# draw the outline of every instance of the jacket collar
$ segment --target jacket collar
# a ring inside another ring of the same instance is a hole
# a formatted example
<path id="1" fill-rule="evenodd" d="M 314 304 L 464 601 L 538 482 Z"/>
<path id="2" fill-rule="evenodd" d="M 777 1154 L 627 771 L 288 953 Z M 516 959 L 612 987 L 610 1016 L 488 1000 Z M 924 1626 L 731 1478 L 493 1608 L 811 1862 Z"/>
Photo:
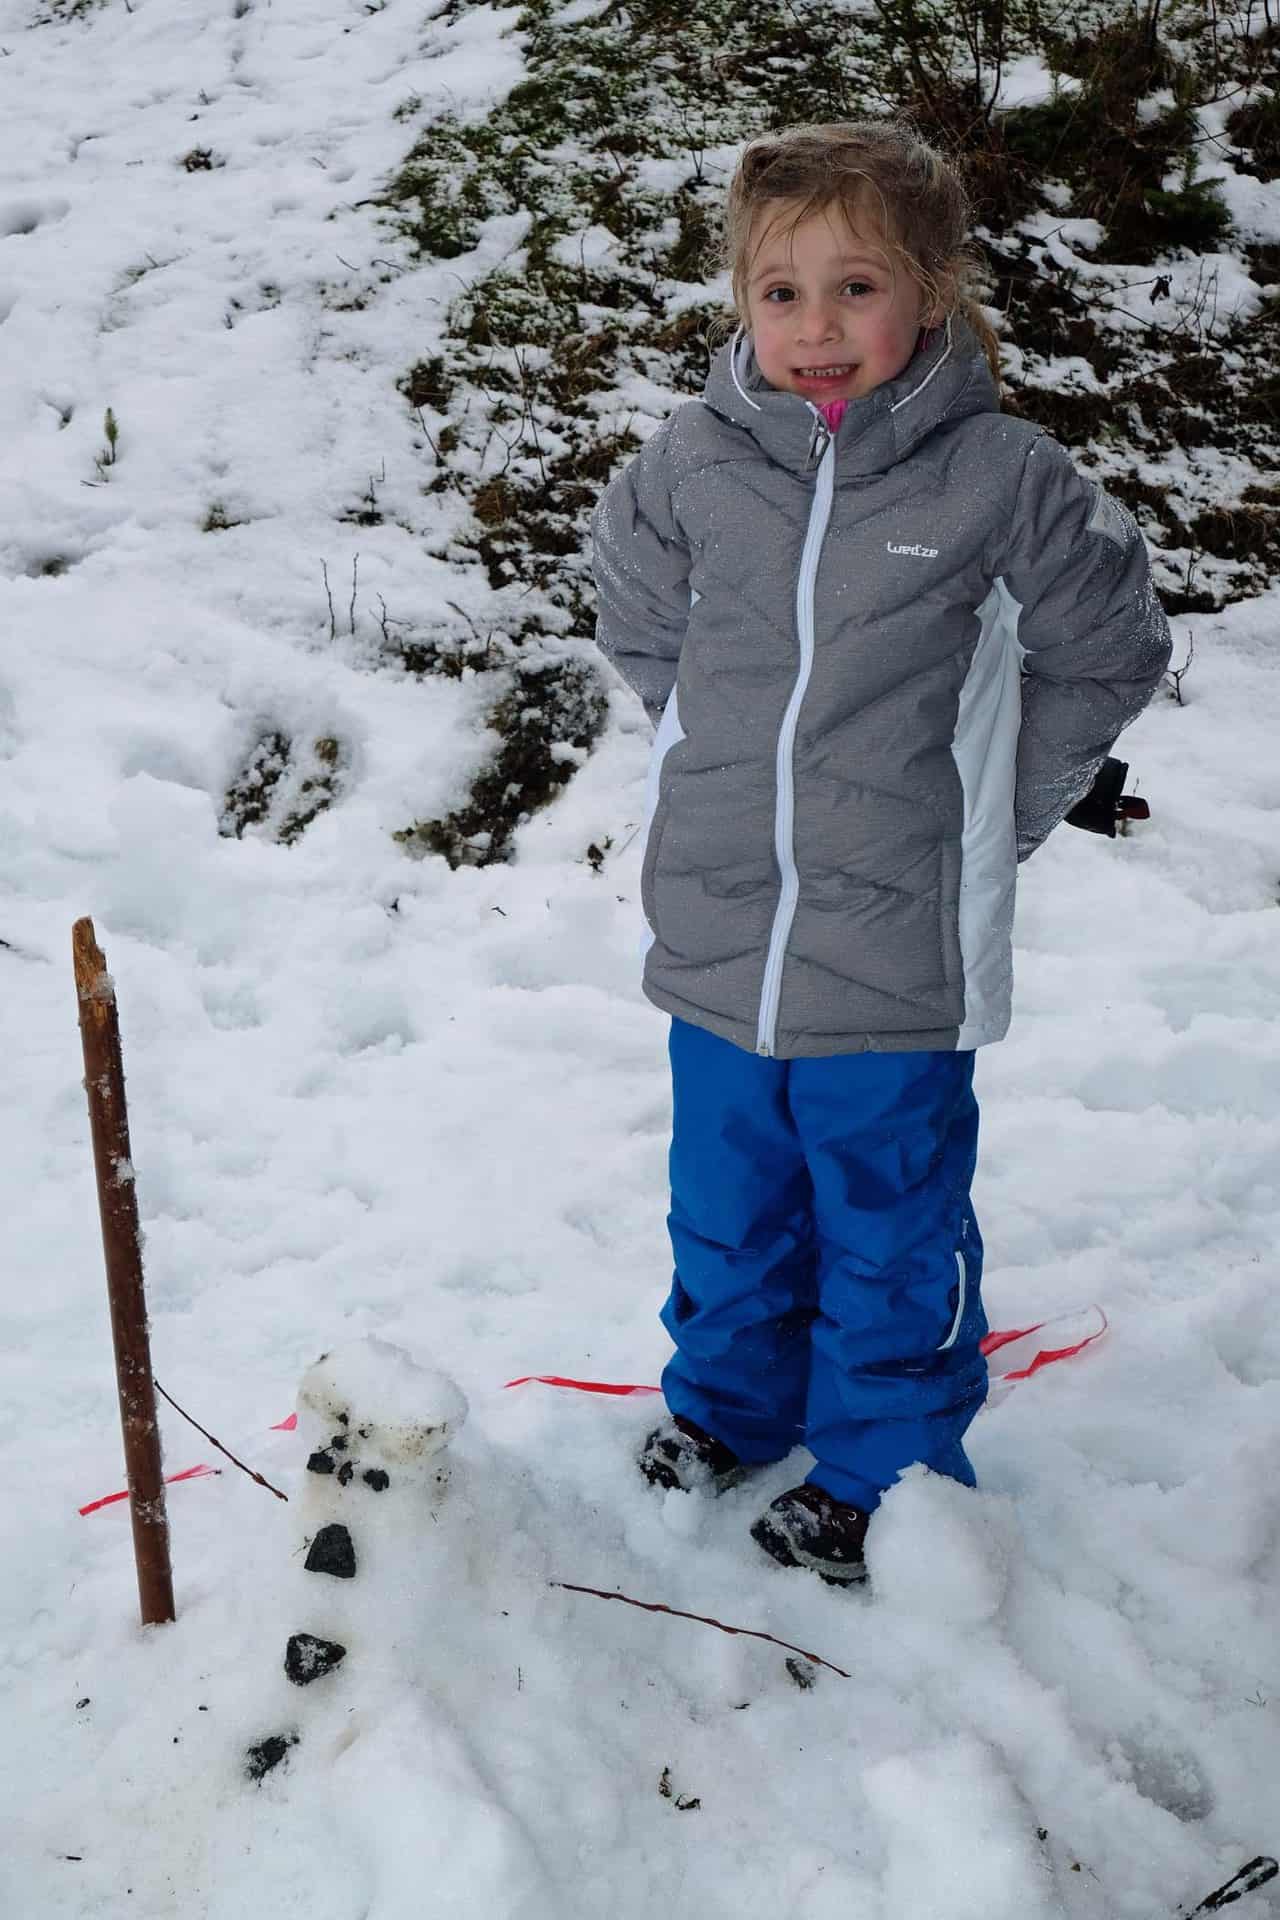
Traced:
<path id="1" fill-rule="evenodd" d="M 981 347 L 965 320 L 952 315 L 929 346 L 917 351 L 902 373 L 863 398 L 850 401 L 836 434 L 839 471 L 842 475 L 879 473 L 896 464 L 944 419 L 998 409 L 998 397 Z M 758 369 L 751 337 L 741 330 L 714 355 L 702 399 L 716 413 L 748 432 L 769 459 L 799 473 L 809 473 L 816 464 L 815 428 L 823 426 L 814 406 L 800 396 L 772 388 Z"/>

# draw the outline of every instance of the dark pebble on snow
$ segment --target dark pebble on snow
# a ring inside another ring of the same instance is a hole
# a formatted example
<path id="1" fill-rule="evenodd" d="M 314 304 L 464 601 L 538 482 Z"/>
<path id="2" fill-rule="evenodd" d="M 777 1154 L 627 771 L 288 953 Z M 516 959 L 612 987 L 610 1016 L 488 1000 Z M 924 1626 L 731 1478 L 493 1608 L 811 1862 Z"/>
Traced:
<path id="1" fill-rule="evenodd" d="M 339 1484 L 346 1487 L 354 1476 L 355 1468 L 353 1461 L 347 1460 L 339 1468 L 336 1476 Z"/>
<path id="2" fill-rule="evenodd" d="M 298 1736 L 294 1734 L 270 1736 L 247 1750 L 245 1773 L 249 1779 L 259 1781 L 269 1772 L 284 1760 L 290 1748 L 298 1744 Z"/>
<path id="3" fill-rule="evenodd" d="M 334 1470 L 334 1462 L 330 1453 L 322 1449 L 314 1452 L 310 1455 L 306 1464 L 308 1471 L 319 1474 L 332 1474 Z"/>
<path id="4" fill-rule="evenodd" d="M 388 1473 L 381 1469 L 368 1469 L 362 1476 L 365 1483 L 373 1490 L 379 1492 L 386 1490 L 390 1483 Z"/>
<path id="5" fill-rule="evenodd" d="M 284 1665 L 287 1678 L 296 1685 L 303 1686 L 335 1669 L 346 1656 L 347 1649 L 340 1644 L 305 1633 L 296 1633 L 288 1640 Z"/>
<path id="6" fill-rule="evenodd" d="M 356 1561 L 353 1544 L 348 1529 L 339 1523 L 331 1523 L 320 1529 L 313 1540 L 305 1562 L 305 1570 L 326 1573 L 339 1578 L 353 1578 L 356 1572 Z"/>

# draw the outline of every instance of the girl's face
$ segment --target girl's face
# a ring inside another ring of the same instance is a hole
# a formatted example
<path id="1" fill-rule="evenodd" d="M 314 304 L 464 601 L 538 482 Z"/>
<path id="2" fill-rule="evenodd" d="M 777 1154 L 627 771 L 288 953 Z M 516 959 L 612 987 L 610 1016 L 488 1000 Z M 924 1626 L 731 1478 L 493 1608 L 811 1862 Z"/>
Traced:
<path id="1" fill-rule="evenodd" d="M 748 320 L 759 368 L 773 388 L 798 394 L 815 403 L 863 397 L 904 370 L 916 348 L 921 328 L 934 324 L 936 314 L 927 309 L 923 290 L 908 272 L 893 265 L 882 246 L 852 226 L 838 206 L 813 214 L 792 225 L 800 209 L 792 202 L 763 208 L 753 232 L 746 288 Z"/>

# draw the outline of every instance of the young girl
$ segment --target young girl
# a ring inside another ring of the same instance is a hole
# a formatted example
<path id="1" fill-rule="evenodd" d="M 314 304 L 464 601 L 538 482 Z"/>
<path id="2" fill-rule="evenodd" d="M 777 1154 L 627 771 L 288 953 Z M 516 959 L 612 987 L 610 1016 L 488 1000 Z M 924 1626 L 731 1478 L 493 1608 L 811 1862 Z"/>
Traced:
<path id="1" fill-rule="evenodd" d="M 658 722 L 641 893 L 649 929 L 644 991 L 672 1020 L 671 1232 L 676 1274 L 662 1317 L 676 1350 L 662 1377 L 670 1418 L 648 1437 L 638 1464 L 659 1487 L 721 1490 L 803 1442 L 817 1462 L 805 1482 L 776 1498 L 750 1530 L 767 1554 L 842 1583 L 862 1578 L 866 1525 L 885 1491 L 912 1462 L 973 1484 L 962 1436 L 986 1396 L 980 1240 L 969 1196 L 978 1138 L 972 1050 L 1007 1031 L 1016 867 L 1088 791 L 1119 731 L 1145 707 L 1169 659 L 1169 637 L 1136 523 L 1042 429 L 999 413 L 995 340 L 971 293 L 965 194 L 954 169 L 904 125 L 860 123 L 796 128 L 749 144 L 728 190 L 727 253 L 739 330 L 714 358 L 702 399 L 679 407 L 605 491 L 594 522 L 600 645 Z"/>

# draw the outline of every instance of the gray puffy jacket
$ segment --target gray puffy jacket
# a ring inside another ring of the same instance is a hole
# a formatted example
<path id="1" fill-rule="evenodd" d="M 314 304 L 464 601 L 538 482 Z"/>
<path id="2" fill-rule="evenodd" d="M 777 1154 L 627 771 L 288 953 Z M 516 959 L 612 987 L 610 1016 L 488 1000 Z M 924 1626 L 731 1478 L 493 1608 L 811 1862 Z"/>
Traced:
<path id="1" fill-rule="evenodd" d="M 810 402 L 766 384 L 746 338 L 717 353 L 701 400 L 681 405 L 604 492 L 593 522 L 601 647 L 658 721 L 641 892 L 651 937 L 644 990 L 659 1007 L 758 1053 L 787 1057 L 863 1051 L 967 1048 L 1002 1036 L 1008 1026 L 1015 869 L 1087 791 L 1118 733 L 1144 708 L 1169 660 L 1169 636 L 1137 525 L 1042 429 L 1002 414 L 984 358 L 970 330 L 957 319 L 894 380 L 850 405 L 833 437 Z"/>

